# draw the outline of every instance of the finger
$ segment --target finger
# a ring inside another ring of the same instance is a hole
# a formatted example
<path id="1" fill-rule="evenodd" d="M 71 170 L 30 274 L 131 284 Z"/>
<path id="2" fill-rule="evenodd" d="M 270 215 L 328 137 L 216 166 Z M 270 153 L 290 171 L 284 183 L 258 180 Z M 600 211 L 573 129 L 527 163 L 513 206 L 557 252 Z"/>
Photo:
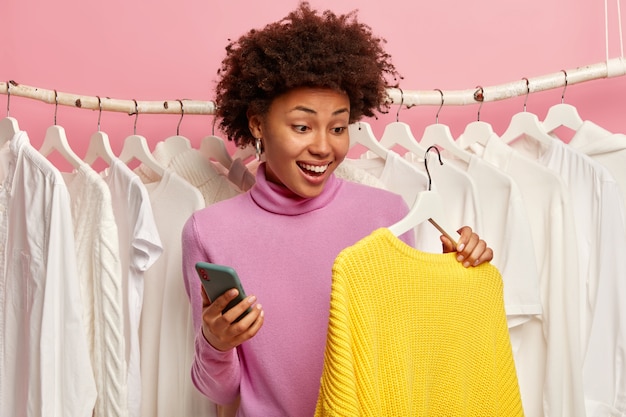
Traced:
<path id="1" fill-rule="evenodd" d="M 487 250 L 491 251 L 487 246 L 485 240 L 478 240 L 471 253 L 468 254 L 463 262 L 463 266 L 467 267 L 472 266 L 476 266 L 480 264 L 483 260 L 487 258 L 488 255 Z"/>
<path id="2" fill-rule="evenodd" d="M 210 301 L 202 284 L 200 284 L 201 289 L 201 293 L 202 303 L 203 307 L 210 305 Z"/>
<path id="3" fill-rule="evenodd" d="M 472 266 L 477 266 L 484 263 L 489 262 L 493 259 L 493 251 L 491 248 L 487 247 L 486 248 L 478 258 L 473 262 Z"/>
<path id="4" fill-rule="evenodd" d="M 463 251 L 467 245 L 471 237 L 473 232 L 470 226 L 464 226 L 457 230 L 460 236 L 458 239 L 457 246 L 456 250 L 459 252 Z"/>
<path id="5" fill-rule="evenodd" d="M 232 288 L 220 296 L 215 299 L 210 305 L 220 312 L 224 310 L 231 301 L 237 297 L 239 293 L 236 288 Z"/>
<path id="6" fill-rule="evenodd" d="M 464 263 L 468 261 L 468 259 L 472 254 L 476 247 L 479 241 L 478 235 L 472 232 L 469 236 L 463 235 L 464 243 L 459 244 L 457 248 L 457 260 Z"/>
<path id="7" fill-rule="evenodd" d="M 235 336 L 234 339 L 234 343 L 238 345 L 255 336 L 262 326 L 264 322 L 264 312 L 260 304 L 257 304 L 252 307 L 250 312 L 242 319 L 238 322 L 233 324 L 231 327 Z"/>
<path id="8" fill-rule="evenodd" d="M 246 314 L 252 310 L 251 307 L 257 302 L 256 296 L 252 295 L 247 297 L 234 306 L 224 313 L 224 318 L 230 323 L 234 323 L 244 314 Z"/>
<path id="9" fill-rule="evenodd" d="M 440 239 L 442 243 L 442 251 L 443 253 L 447 253 L 454 252 L 456 249 L 456 245 L 449 238 L 444 235 L 440 235 Z"/>

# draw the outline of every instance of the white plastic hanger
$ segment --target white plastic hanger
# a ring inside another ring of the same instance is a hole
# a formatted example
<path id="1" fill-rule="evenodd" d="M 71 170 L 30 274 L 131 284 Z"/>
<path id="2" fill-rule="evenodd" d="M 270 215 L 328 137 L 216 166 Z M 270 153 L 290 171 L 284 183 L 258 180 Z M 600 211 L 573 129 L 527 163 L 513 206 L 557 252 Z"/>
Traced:
<path id="1" fill-rule="evenodd" d="M 381 158 L 386 160 L 388 152 L 388 149 L 381 145 L 374 135 L 369 123 L 360 121 L 349 125 L 348 130 L 349 130 L 350 146 L 351 148 L 356 144 L 361 144 Z"/>
<path id="2" fill-rule="evenodd" d="M 0 120 L 0 148 L 7 142 L 12 139 L 15 134 L 19 131 L 19 126 L 17 120 L 14 118 L 10 117 L 10 91 L 11 81 L 7 81 L 7 116 Z"/>
<path id="3" fill-rule="evenodd" d="M 215 125 L 216 119 L 214 116 L 211 135 L 204 137 L 201 141 L 199 149 L 200 153 L 208 159 L 217 161 L 220 164 L 227 169 L 230 169 L 233 159 L 228 151 L 226 147 L 225 141 L 221 138 L 215 135 Z M 253 150 L 250 155 L 254 155 Z"/>
<path id="4" fill-rule="evenodd" d="M 134 99 L 135 103 L 135 113 L 134 134 L 127 137 L 124 141 L 123 147 L 119 157 L 120 160 L 127 164 L 134 159 L 136 159 L 147 166 L 151 170 L 161 177 L 164 175 L 165 170 L 153 156 L 148 146 L 146 138 L 136 134 L 136 126 L 138 115 L 137 103 Z"/>
<path id="5" fill-rule="evenodd" d="M 402 90 L 400 90 L 402 95 L 401 102 L 396 117 L 396 121 L 386 125 L 382 136 L 379 142 L 382 146 L 388 149 L 392 149 L 396 144 L 402 147 L 407 151 L 411 152 L 417 155 L 423 155 L 426 149 L 422 147 L 414 136 L 408 124 L 399 121 L 399 116 L 400 110 L 403 104 L 403 97 Z"/>
<path id="6" fill-rule="evenodd" d="M 231 167 L 233 159 L 227 149 L 224 140 L 218 136 L 210 135 L 203 138 L 200 144 L 199 151 L 207 158 L 218 162 L 227 169 Z"/>
<path id="7" fill-rule="evenodd" d="M 428 170 L 427 160 L 430 149 L 436 150 L 439 157 L 439 163 L 442 164 L 441 157 L 438 149 L 434 146 L 429 147 L 424 156 L 425 167 L 429 178 L 429 185 L 428 190 L 419 192 L 414 203 L 406 216 L 396 223 L 387 228 L 396 236 L 399 236 L 414 228 L 426 220 L 427 220 L 444 235 L 453 242 L 454 247 L 456 250 L 457 240 L 453 238 L 454 234 L 450 233 L 448 224 L 443 217 L 445 212 L 441 195 L 436 191 L 431 190 L 430 174 Z"/>
<path id="8" fill-rule="evenodd" d="M 178 100 L 181 106 L 181 116 L 178 123 L 176 131 L 176 135 L 171 136 L 165 139 L 163 142 L 167 149 L 168 153 L 175 155 L 193 149 L 190 141 L 187 137 L 180 135 L 180 126 L 182 122 L 184 115 L 184 109 L 182 101 Z"/>
<path id="9" fill-rule="evenodd" d="M 461 149 L 465 149 L 476 142 L 485 146 L 489 139 L 494 133 L 492 126 L 488 123 L 480 120 L 480 112 L 484 101 L 483 88 L 479 85 L 477 90 L 474 94 L 474 99 L 480 102 L 480 104 L 476 121 L 468 123 L 462 134 L 457 138 L 457 142 Z"/>
<path id="10" fill-rule="evenodd" d="M 83 160 L 86 164 L 92 165 L 99 158 L 101 159 L 110 166 L 115 155 L 111 148 L 109 139 L 107 134 L 100 129 L 100 125 L 102 110 L 102 106 L 100 97 L 98 97 L 99 107 L 99 114 L 98 118 L 97 131 L 91 135 L 87 151 Z"/>
<path id="11" fill-rule="evenodd" d="M 254 158 L 255 156 L 255 150 L 253 146 L 247 145 L 249 146 L 241 147 L 237 147 L 237 148 L 233 154 L 232 158 L 233 160 L 238 159 L 240 159 L 244 164 L 248 162 Z"/>
<path id="12" fill-rule="evenodd" d="M 13 137 L 19 130 L 19 126 L 17 120 L 14 118 L 8 116 L 0 120 L 0 147 L 13 138 Z"/>
<path id="13" fill-rule="evenodd" d="M 467 162 L 471 159 L 471 155 L 459 147 L 459 146 L 455 141 L 448 126 L 439 123 L 438 120 L 439 113 L 444 103 L 444 98 L 442 90 L 438 90 L 441 94 L 441 104 L 435 118 L 435 123 L 427 126 L 419 142 L 422 147 L 427 149 L 434 146 L 444 149 L 457 158 Z"/>
<path id="14" fill-rule="evenodd" d="M 65 130 L 62 126 L 57 125 L 57 108 L 58 110 L 57 93 L 55 89 L 55 102 L 54 125 L 50 126 L 46 131 L 43 142 L 39 150 L 42 155 L 46 157 L 56 150 L 59 154 L 71 164 L 75 169 L 79 167 L 84 163 L 74 152 L 69 145 L 66 135 Z"/>
<path id="15" fill-rule="evenodd" d="M 528 79 L 524 78 L 526 81 L 527 91 L 522 112 L 517 113 L 513 115 L 509 124 L 505 132 L 500 137 L 501 140 L 506 143 L 510 143 L 519 138 L 524 136 L 532 138 L 542 143 L 548 145 L 553 139 L 544 128 L 536 115 L 526 111 L 526 106 L 527 100 L 530 90 Z"/>
<path id="16" fill-rule="evenodd" d="M 575 107 L 569 104 L 564 103 L 564 95 L 568 84 L 566 71 L 562 70 L 565 75 L 565 85 L 562 93 L 561 102 L 550 107 L 545 118 L 544 117 L 543 126 L 544 130 L 550 133 L 560 127 L 566 127 L 574 131 L 578 130 L 582 126 L 583 121 Z"/>

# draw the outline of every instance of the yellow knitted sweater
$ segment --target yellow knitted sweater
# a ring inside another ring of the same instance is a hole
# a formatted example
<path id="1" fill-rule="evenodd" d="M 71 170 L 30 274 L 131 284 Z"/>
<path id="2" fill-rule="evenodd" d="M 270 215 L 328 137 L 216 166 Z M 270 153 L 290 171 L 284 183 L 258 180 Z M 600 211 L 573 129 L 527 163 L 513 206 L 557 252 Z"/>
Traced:
<path id="1" fill-rule="evenodd" d="M 513 359 L 503 302 L 503 283 L 499 271 L 490 264 L 466 269 L 456 261 L 455 254 L 430 254 L 409 247 L 384 227 L 339 253 L 334 265 L 328 334 L 316 416 L 400 416 L 465 416 L 496 417 L 523 416 L 517 376 Z"/>

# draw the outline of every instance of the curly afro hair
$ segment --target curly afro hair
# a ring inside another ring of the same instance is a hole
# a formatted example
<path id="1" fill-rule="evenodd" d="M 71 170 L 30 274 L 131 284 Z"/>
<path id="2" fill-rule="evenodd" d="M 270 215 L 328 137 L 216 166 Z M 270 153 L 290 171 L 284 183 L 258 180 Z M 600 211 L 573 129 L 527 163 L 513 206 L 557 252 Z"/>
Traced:
<path id="1" fill-rule="evenodd" d="M 311 8 L 308 2 L 301 2 L 298 8 L 279 21 L 270 24 L 261 30 L 251 30 L 236 41 L 227 44 L 225 57 L 218 72 L 219 79 L 216 88 L 217 117 L 221 119 L 220 127 L 237 146 L 243 147 L 255 141 L 248 128 L 248 112 L 261 115 L 266 114 L 273 100 L 291 89 L 302 87 L 327 88 L 346 93 L 350 101 L 350 123 L 355 122 L 364 116 L 373 117 L 375 111 L 383 113 L 389 110 L 386 87 L 396 86 L 400 77 L 382 45 L 387 41 L 373 35 L 370 27 L 357 21 L 356 10 L 341 16 L 327 10 L 320 14 Z"/>

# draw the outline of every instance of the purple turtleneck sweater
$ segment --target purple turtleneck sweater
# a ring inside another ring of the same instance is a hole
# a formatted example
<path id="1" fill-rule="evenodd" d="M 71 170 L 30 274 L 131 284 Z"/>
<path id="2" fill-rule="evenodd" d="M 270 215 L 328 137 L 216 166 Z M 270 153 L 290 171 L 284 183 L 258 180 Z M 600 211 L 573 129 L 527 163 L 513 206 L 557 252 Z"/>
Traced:
<path id="1" fill-rule="evenodd" d="M 191 300 L 196 337 L 196 350 L 191 376 L 196 387 L 213 401 L 222 404 L 231 403 L 240 392 L 241 398 L 238 416 L 272 417 L 276 416 L 309 417 L 314 414 L 322 370 L 328 320 L 333 262 L 340 251 L 356 242 L 378 228 L 392 225 L 406 215 L 408 209 L 400 196 L 386 191 L 330 177 L 323 192 L 318 197 L 305 199 L 296 196 L 287 189 L 267 181 L 263 163 L 258 169 L 256 183 L 247 193 L 214 204 L 193 214 L 184 227 L 182 236 L 185 285 Z M 213 348 L 204 338 L 200 329 L 202 307 L 199 281 L 194 266 L 198 260 L 232 266 L 238 273 L 247 295 L 256 295 L 265 312 L 264 324 L 256 336 L 231 351 L 221 352 Z M 403 235 L 404 241 L 412 246 L 412 239 Z"/>

